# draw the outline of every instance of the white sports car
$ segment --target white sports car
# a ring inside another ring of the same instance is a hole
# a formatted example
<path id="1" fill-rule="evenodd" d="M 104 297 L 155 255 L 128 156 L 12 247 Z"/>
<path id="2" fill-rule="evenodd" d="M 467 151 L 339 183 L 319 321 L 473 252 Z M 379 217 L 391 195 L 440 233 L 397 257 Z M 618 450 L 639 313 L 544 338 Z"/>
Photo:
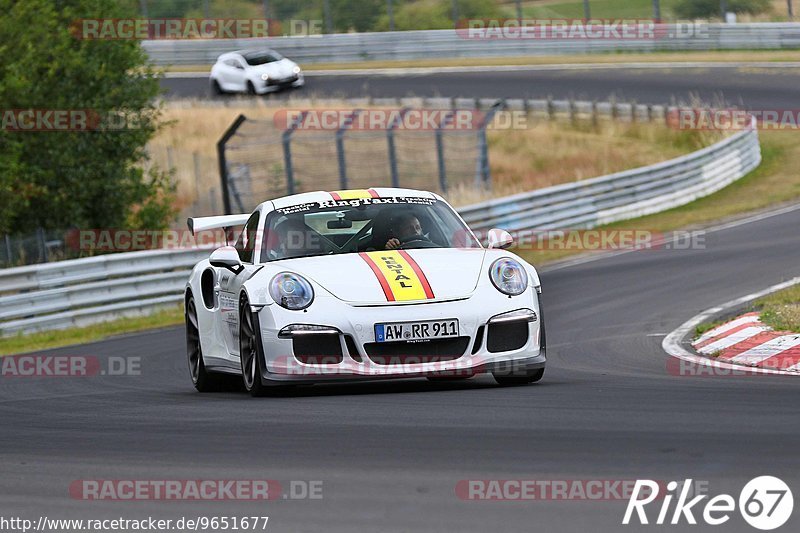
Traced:
<path id="1" fill-rule="evenodd" d="M 274 50 L 243 50 L 220 55 L 211 70 L 210 77 L 211 90 L 216 94 L 235 93 L 263 94 L 291 87 L 296 88 L 304 85 L 304 76 L 300 67 L 294 62 L 282 56 Z"/>
<path id="2" fill-rule="evenodd" d="M 540 280 L 534 267 L 504 249 L 513 242 L 509 233 L 491 229 L 485 249 L 459 216 L 438 194 L 406 189 L 378 188 L 366 190 L 303 193 L 264 202 L 251 214 L 191 218 L 188 222 L 191 232 L 245 225 L 234 246 L 223 246 L 195 266 L 185 290 L 187 352 L 191 379 L 199 392 L 217 389 L 221 373 L 242 375 L 245 388 L 255 397 L 267 393 L 272 387 L 335 381 L 426 376 L 432 379 L 458 379 L 489 371 L 500 384 L 524 384 L 540 380 L 545 368 L 545 332 L 540 301 Z"/>

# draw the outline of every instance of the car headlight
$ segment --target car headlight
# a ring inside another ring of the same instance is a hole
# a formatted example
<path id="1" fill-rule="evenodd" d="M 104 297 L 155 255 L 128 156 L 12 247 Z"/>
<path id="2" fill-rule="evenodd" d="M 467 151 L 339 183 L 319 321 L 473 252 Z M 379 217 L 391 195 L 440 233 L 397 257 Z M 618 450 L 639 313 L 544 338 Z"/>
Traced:
<path id="1" fill-rule="evenodd" d="M 269 290 L 271 296 L 277 304 L 285 308 L 291 310 L 301 310 L 306 308 L 313 302 L 314 296 L 314 292 L 310 283 L 300 275 L 288 272 L 282 272 L 273 277 L 270 283 Z"/>
<path id="2" fill-rule="evenodd" d="M 516 260 L 509 258 L 500 258 L 491 265 L 489 273 L 493 285 L 501 292 L 508 295 L 518 295 L 522 293 L 527 289 L 528 283 L 528 277 L 524 268 Z"/>
<path id="3" fill-rule="evenodd" d="M 293 69 L 293 73 L 295 74 L 299 74 L 301 72 L 301 68 L 298 66 L 294 66 Z"/>
<path id="4" fill-rule="evenodd" d="M 262 73 L 261 78 L 264 81 L 268 81 L 269 79 L 269 75 L 267 74 L 263 74 Z"/>

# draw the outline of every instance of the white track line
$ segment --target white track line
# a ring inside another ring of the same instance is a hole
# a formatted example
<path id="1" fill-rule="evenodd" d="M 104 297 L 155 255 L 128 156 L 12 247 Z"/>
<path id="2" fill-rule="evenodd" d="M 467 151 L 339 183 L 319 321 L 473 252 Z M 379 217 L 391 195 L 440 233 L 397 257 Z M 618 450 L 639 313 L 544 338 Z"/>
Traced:
<path id="1" fill-rule="evenodd" d="M 706 310 L 694 316 L 669 334 L 662 342 L 662 347 L 666 353 L 673 357 L 694 363 L 727 370 L 745 371 L 752 373 L 783 375 L 797 375 L 797 373 L 789 371 L 751 367 L 728 363 L 700 356 L 690 352 L 681 345 L 681 341 L 698 325 L 727 310 L 733 309 L 751 301 L 772 293 L 800 283 L 800 276 L 788 281 L 771 286 L 761 291 L 749 294 L 715 307 Z"/>

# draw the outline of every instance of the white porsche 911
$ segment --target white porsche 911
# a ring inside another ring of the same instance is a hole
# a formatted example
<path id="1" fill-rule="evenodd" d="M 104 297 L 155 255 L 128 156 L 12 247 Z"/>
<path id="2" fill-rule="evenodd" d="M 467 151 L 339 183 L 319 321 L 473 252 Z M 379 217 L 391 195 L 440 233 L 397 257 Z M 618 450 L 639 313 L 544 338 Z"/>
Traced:
<path id="1" fill-rule="evenodd" d="M 534 267 L 504 249 L 513 243 L 509 233 L 491 229 L 485 249 L 456 212 L 437 194 L 407 189 L 379 188 L 364 190 L 304 193 L 263 202 L 253 213 L 188 219 L 191 232 L 245 225 L 234 246 L 223 246 L 195 266 L 185 290 L 187 352 L 191 379 L 199 392 L 217 389 L 221 373 L 242 375 L 245 388 L 256 397 L 278 386 L 354 380 L 426 376 L 432 379 L 459 379 L 490 371 L 500 384 L 524 384 L 541 380 L 545 366 L 545 332 L 540 301 L 540 280 Z"/>
<path id="2" fill-rule="evenodd" d="M 210 82 L 212 91 L 216 94 L 233 93 L 264 94 L 290 87 L 294 88 L 301 87 L 305 84 L 304 76 L 300 67 L 294 62 L 282 56 L 274 50 L 266 49 L 264 50 L 244 50 L 226 53 L 219 56 L 210 73 Z"/>

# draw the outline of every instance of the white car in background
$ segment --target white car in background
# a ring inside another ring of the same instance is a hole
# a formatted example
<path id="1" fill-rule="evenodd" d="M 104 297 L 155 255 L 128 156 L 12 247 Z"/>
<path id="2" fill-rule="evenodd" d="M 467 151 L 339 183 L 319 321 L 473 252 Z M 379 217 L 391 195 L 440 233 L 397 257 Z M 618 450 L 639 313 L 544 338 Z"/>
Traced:
<path id="1" fill-rule="evenodd" d="M 235 245 L 220 248 L 194 267 L 185 291 L 187 350 L 191 380 L 199 391 L 216 390 L 220 374 L 242 375 L 245 388 L 254 396 L 264 395 L 273 386 L 425 376 L 434 379 L 466 378 L 489 371 L 500 384 L 526 384 L 541 380 L 545 366 L 545 333 L 540 300 L 541 285 L 535 268 L 504 248 L 512 245 L 512 236 L 502 230 L 490 230 L 485 249 L 455 211 L 436 193 L 404 189 L 377 188 L 373 189 L 304 193 L 263 202 L 252 213 L 188 219 L 191 232 L 245 225 Z"/>
<path id="2" fill-rule="evenodd" d="M 274 50 L 264 49 L 260 50 L 241 50 L 220 55 L 211 70 L 210 79 L 211 89 L 215 94 L 232 93 L 263 94 L 280 90 L 286 88 L 296 88 L 304 85 L 304 78 L 301 68 L 294 62 L 282 56 Z"/>

